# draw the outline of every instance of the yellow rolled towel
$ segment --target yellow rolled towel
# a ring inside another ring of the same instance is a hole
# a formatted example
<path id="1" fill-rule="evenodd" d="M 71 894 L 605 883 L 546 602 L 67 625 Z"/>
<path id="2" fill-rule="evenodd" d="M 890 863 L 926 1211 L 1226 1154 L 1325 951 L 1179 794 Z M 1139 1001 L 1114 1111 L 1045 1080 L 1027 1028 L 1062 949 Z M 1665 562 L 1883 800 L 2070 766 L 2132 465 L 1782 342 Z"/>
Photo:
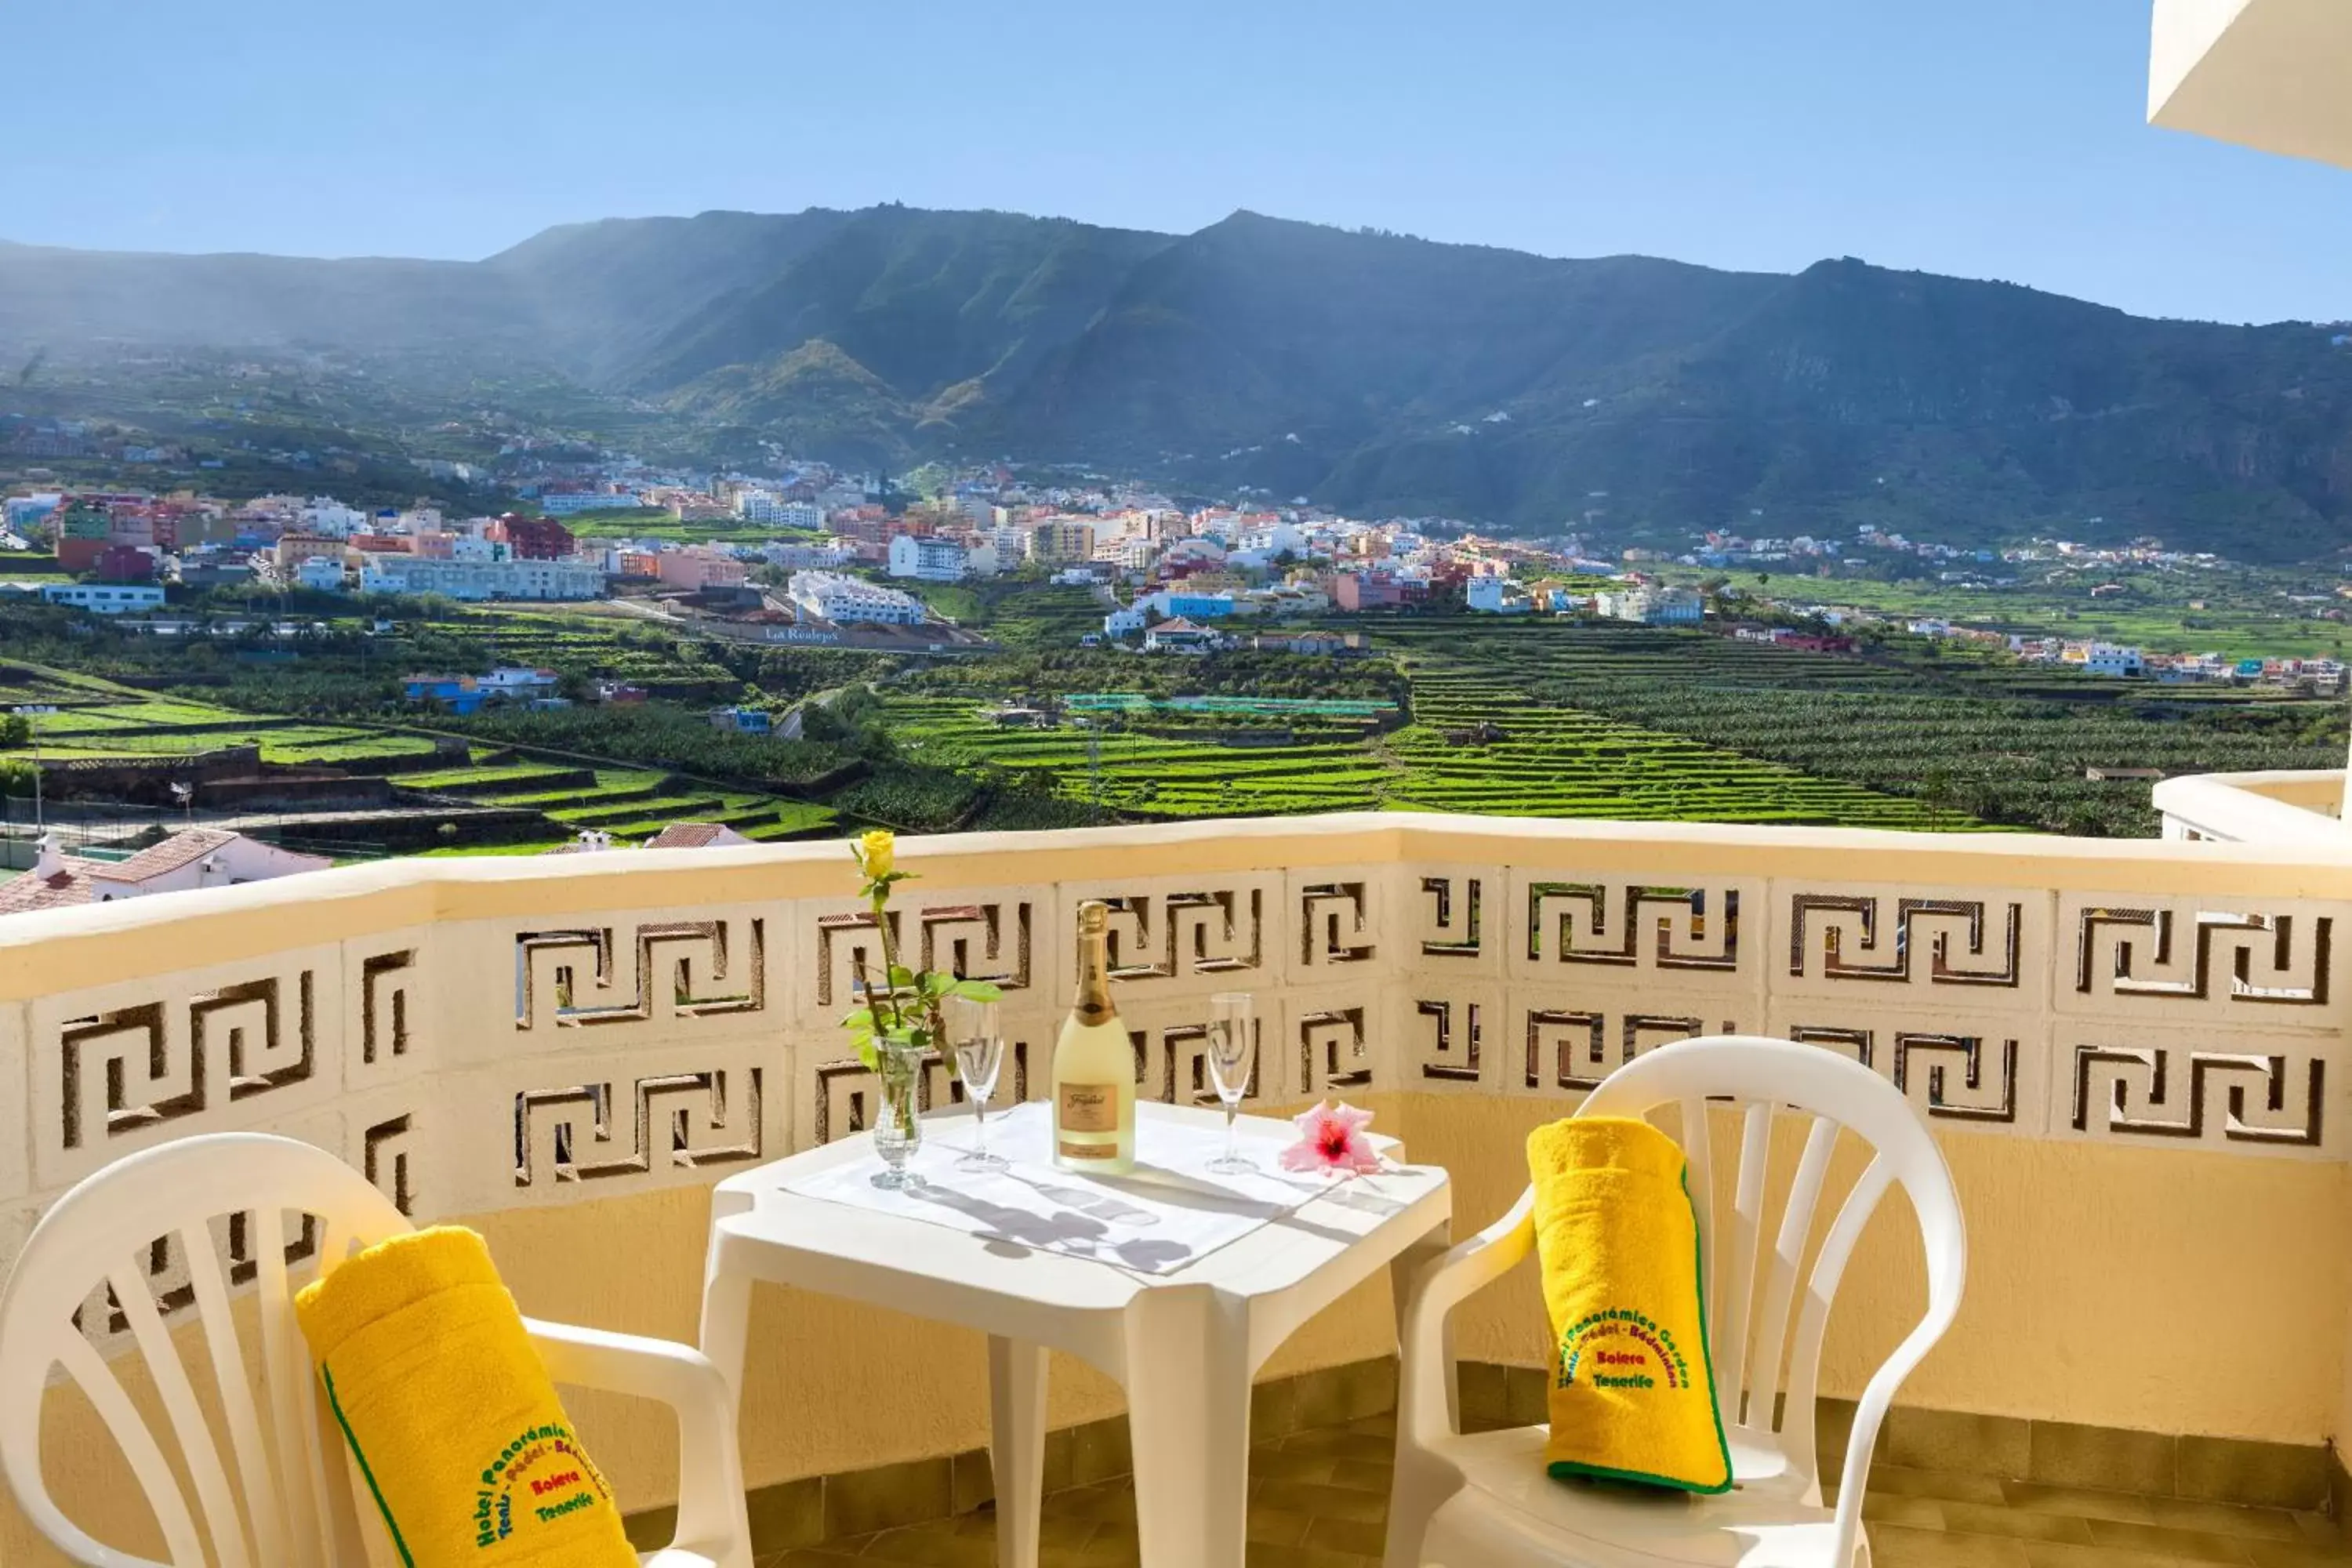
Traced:
<path id="1" fill-rule="evenodd" d="M 403 1563 L 410 1568 L 636 1568 L 610 1488 L 582 1447 L 480 1236 L 461 1227 L 436 1227 L 395 1237 L 365 1249 L 296 1295 L 295 1310 L 332 1409 Z"/>
<path id="2" fill-rule="evenodd" d="M 1673 1140 L 1641 1120 L 1596 1117 L 1561 1121 L 1531 1132 L 1527 1148 L 1535 1192 L 1534 1226 L 1554 1347 L 1548 1397 L 1550 1426 L 1546 1458 L 1549 1474 L 1633 1480 L 1707 1494 L 1727 1491 L 1733 1483 L 1730 1460 L 1718 1414 L 1707 1350 L 1696 1220 L 1685 1184 L 1685 1158 Z"/>

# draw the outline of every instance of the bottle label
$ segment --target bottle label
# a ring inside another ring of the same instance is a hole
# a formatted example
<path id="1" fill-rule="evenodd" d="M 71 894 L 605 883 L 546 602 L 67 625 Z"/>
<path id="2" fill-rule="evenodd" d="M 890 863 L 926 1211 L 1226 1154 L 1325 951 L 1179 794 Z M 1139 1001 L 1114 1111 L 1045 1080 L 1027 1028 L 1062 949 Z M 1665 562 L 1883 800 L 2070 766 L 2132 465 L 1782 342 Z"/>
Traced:
<path id="1" fill-rule="evenodd" d="M 1118 1129 L 1118 1100 L 1117 1085 L 1069 1083 L 1059 1086 L 1057 1131 L 1087 1133 L 1116 1133 Z M 1074 1153 L 1068 1145 L 1064 1144 L 1065 1154 Z"/>

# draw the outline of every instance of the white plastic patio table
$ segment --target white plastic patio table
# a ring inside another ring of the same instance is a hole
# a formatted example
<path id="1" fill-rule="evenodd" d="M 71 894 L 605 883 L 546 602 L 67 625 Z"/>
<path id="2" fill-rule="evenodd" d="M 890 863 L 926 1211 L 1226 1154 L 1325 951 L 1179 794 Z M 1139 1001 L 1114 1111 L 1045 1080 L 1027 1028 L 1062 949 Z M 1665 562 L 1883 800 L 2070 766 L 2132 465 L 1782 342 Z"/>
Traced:
<path id="1" fill-rule="evenodd" d="M 1327 1194 L 1172 1272 L 1153 1275 L 793 1193 L 782 1184 L 819 1167 L 874 1159 L 868 1139 L 854 1136 L 726 1179 L 714 1192 L 700 1344 L 727 1377 L 740 1405 L 752 1282 L 789 1285 L 971 1327 L 988 1334 L 999 1563 L 1027 1568 L 1037 1561 L 1049 1349 L 1074 1354 L 1121 1382 L 1128 1396 L 1142 1561 L 1151 1568 L 1236 1568 L 1244 1562 L 1251 1384 L 1255 1369 L 1309 1317 L 1385 1265 L 1400 1306 L 1415 1271 L 1446 1248 L 1452 1195 L 1444 1170 L 1407 1167 L 1332 1183 Z M 1222 1111 L 1149 1103 L 1139 1106 L 1139 1164 L 1150 1165 L 1154 1127 L 1221 1125 Z M 970 1114 L 959 1110 L 925 1119 L 930 1141 L 916 1164 L 928 1180 L 952 1185 L 954 1152 L 936 1146 Z M 1243 1117 L 1244 1151 L 1267 1162 L 1296 1136 L 1286 1121 Z M 1402 1152 L 1392 1139 L 1373 1139 L 1392 1162 Z"/>

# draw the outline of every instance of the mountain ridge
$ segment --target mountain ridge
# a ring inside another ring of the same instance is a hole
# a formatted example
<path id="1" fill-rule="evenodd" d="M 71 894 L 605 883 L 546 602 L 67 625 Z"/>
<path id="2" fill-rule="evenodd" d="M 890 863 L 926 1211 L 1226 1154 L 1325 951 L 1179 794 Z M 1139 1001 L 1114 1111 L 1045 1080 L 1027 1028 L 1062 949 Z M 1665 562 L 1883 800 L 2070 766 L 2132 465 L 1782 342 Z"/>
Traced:
<path id="1" fill-rule="evenodd" d="M 1242 209 L 1190 235 L 895 205 L 774 215 L 725 211 L 556 226 L 478 262 L 83 252 L 0 240 L 0 359 L 37 349 L 94 363 L 165 350 L 351 357 L 397 399 L 420 385 L 551 384 L 648 409 L 718 455 L 761 441 L 863 466 L 990 455 L 1120 468 L 1213 493 L 1245 486 L 1365 510 L 1443 513 L 1493 526 L 1550 531 L 1587 519 L 1611 538 L 1718 527 L 1820 534 L 1874 522 L 1969 543 L 2050 530 L 2095 540 L 2144 534 L 2252 558 L 2312 559 L 2352 547 L 2352 353 L 2313 323 L 2242 326 L 2149 318 L 2017 285 L 1825 259 L 1795 273 L 1737 272 L 1643 256 L 1567 258 L 1298 223 Z"/>

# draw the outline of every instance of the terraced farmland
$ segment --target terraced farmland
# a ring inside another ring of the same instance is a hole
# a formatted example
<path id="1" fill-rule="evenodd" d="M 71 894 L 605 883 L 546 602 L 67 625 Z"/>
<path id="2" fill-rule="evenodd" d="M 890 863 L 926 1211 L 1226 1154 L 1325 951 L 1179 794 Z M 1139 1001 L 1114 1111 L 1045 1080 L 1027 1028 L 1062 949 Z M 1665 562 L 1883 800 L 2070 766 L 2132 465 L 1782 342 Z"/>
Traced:
<path id="1" fill-rule="evenodd" d="M 1739 754 L 1681 736 L 1631 725 L 1589 712 L 1534 705 L 1520 687 L 1486 675 L 1446 671 L 1414 679 L 1416 723 L 1389 738 L 1387 749 L 1407 770 L 1391 798 L 1397 806 L 1506 815 L 1858 826 L 1894 828 L 1964 826 L 1953 813 Z"/>
<path id="2" fill-rule="evenodd" d="M 1178 817 L 1378 809 L 1420 809 L 1512 815 L 1856 825 L 1895 827 L 1965 826 L 1954 814 L 1582 712 L 1532 708 L 1518 689 L 1475 676 L 1435 675 L 1415 685 L 1416 723 L 1382 737 L 1240 746 L 1119 729 L 1097 738 L 1101 805 L 1122 816 Z M 1043 774 L 1055 794 L 1071 801 L 1094 799 L 1096 776 L 1085 730 L 1004 731 L 983 714 L 979 696 L 893 696 L 888 704 L 891 727 L 922 761 Z M 1481 725 L 1499 726 L 1502 733 L 1482 742 L 1448 739 L 1448 731 L 1476 731 Z"/>
<path id="3" fill-rule="evenodd" d="M 2011 672 L 1975 663 L 1949 668 L 1806 652 L 1681 630 L 1519 623 L 1507 626 L 1425 624 L 1393 627 L 1387 639 L 1405 655 L 1423 724 L 1459 727 L 1476 708 L 1517 737 L 1556 721 L 1545 715 L 1565 709 L 1801 772 L 1818 784 L 1836 780 L 1877 800 L 1902 796 L 1930 807 L 1938 820 L 1960 813 L 2008 825 L 2080 834 L 2148 836 L 2158 829 L 2146 783 L 2088 781 L 2085 768 L 2155 768 L 2169 773 L 2340 766 L 2343 717 L 2337 705 L 2226 693 L 2185 697 L 2158 687 L 2084 679 L 2063 683 L 2068 700 L 2027 696 L 1998 683 Z M 1687 780 L 1701 816 L 1713 816 L 1719 779 L 1703 768 Z M 1517 721 L 1493 700 L 1507 690 L 1536 710 Z"/>
<path id="4" fill-rule="evenodd" d="M 827 805 L 688 784 L 656 769 L 594 769 L 558 761 L 520 760 L 478 744 L 467 765 L 400 770 L 390 774 L 403 789 L 447 795 L 475 805 L 520 807 L 540 812 L 562 830 L 599 829 L 625 842 L 640 840 L 679 820 L 719 821 L 753 839 L 777 839 L 820 833 L 832 828 L 836 814 Z M 38 696 L 76 702 L 39 717 L 40 751 L 46 758 L 175 755 L 257 742 L 267 763 L 341 766 L 365 773 L 371 763 L 394 763 L 433 754 L 435 736 L 249 714 L 188 701 L 143 700 L 126 690 L 67 687 L 41 689 Z"/>
<path id="5" fill-rule="evenodd" d="M 717 821 L 755 840 L 775 840 L 822 832 L 833 826 L 836 815 L 826 805 L 698 786 L 656 770 L 587 768 L 548 763 L 505 763 L 400 775 L 404 786 L 459 795 L 473 804 L 535 809 L 570 831 L 598 830 L 625 842 L 647 838 L 676 821 Z"/>

